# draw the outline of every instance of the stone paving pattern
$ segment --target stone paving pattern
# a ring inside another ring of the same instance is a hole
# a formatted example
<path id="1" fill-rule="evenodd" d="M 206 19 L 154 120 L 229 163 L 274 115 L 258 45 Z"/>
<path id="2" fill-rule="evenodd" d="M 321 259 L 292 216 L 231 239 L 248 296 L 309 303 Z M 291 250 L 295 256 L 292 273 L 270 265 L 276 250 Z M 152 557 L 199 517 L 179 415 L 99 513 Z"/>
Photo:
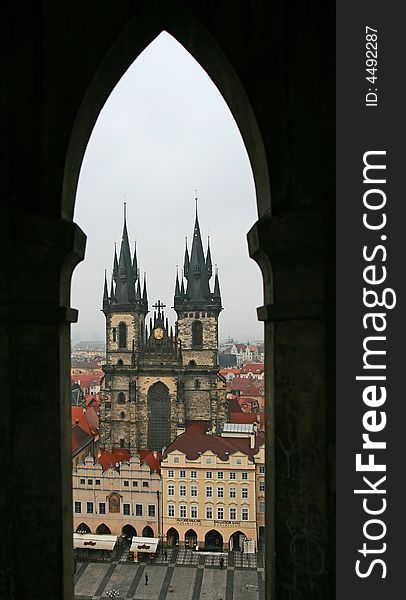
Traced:
<path id="1" fill-rule="evenodd" d="M 188 549 L 168 550 L 167 561 L 160 553 L 153 562 L 136 564 L 128 562 L 124 554 L 119 561 L 100 563 L 78 563 L 75 576 L 75 600 L 108 600 L 107 592 L 113 589 L 120 591 L 120 598 L 142 600 L 264 600 L 265 591 L 263 555 L 244 555 L 238 552 L 233 552 L 218 554 L 200 554 Z M 220 555 L 224 560 L 223 570 L 219 565 Z M 148 574 L 148 584 L 145 583 L 145 574 Z"/>

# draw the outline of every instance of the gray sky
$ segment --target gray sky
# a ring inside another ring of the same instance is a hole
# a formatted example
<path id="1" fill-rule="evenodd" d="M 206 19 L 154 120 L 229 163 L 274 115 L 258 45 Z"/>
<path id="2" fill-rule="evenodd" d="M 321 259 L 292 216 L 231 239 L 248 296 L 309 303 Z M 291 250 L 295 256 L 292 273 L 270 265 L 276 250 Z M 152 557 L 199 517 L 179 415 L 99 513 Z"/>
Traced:
<path id="1" fill-rule="evenodd" d="M 107 267 L 109 286 L 115 241 L 120 245 L 123 222 L 123 203 L 125 194 L 127 205 L 127 221 L 131 249 L 136 239 L 138 260 L 142 275 L 146 269 L 149 307 L 159 299 L 167 305 L 166 313 L 172 325 L 177 315 L 172 309 L 177 264 L 182 267 L 186 235 L 190 244 L 193 229 L 195 206 L 194 195 L 197 188 L 199 219 L 205 252 L 209 233 L 213 263 L 218 264 L 220 284 L 224 309 L 219 317 L 220 339 L 230 336 L 243 341 L 262 339 L 262 324 L 256 320 L 256 307 L 262 305 L 262 280 L 258 266 L 248 256 L 246 233 L 257 219 L 254 183 L 248 157 L 236 124 L 220 93 L 198 63 L 168 34 L 162 33 L 135 61 L 115 88 L 101 112 L 88 144 L 80 176 L 75 211 L 75 221 L 88 236 L 85 260 L 75 269 L 72 288 L 72 306 L 79 309 L 79 322 L 72 327 L 73 341 L 104 339 L 105 318 L 101 311 L 104 271 Z"/>

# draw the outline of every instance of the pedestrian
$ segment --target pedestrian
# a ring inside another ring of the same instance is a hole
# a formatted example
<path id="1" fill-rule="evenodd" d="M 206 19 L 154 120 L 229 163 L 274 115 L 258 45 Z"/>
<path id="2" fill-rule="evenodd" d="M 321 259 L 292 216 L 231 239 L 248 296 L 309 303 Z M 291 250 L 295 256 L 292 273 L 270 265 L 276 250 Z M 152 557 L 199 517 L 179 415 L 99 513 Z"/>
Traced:
<path id="1" fill-rule="evenodd" d="M 220 562 L 219 560 L 220 566 L 221 571 L 223 568 L 224 562 L 224 558 L 222 557 L 220 557 Z"/>
<path id="2" fill-rule="evenodd" d="M 148 575 L 149 574 L 145 573 L 145 585 L 148 585 Z"/>
<path id="3" fill-rule="evenodd" d="M 168 558 L 167 550 L 165 550 L 164 553 L 164 558 L 166 562 Z"/>

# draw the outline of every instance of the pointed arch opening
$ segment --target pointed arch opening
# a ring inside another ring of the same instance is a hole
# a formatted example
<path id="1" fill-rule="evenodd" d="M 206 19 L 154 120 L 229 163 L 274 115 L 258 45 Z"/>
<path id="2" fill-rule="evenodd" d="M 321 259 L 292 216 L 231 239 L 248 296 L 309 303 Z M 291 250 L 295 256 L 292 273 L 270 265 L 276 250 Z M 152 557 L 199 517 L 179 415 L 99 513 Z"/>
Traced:
<path id="1" fill-rule="evenodd" d="M 171 411 L 169 389 L 163 382 L 156 382 L 149 388 L 147 396 L 148 416 L 148 449 L 162 451 L 162 448 L 168 446 L 171 440 L 171 429 L 170 425 Z"/>

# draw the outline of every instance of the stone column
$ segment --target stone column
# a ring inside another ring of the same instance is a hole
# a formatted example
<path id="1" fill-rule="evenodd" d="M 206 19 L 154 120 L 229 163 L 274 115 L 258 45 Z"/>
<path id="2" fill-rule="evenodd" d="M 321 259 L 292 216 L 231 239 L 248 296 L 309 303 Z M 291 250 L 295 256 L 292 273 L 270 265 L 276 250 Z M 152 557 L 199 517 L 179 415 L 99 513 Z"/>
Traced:
<path id="1" fill-rule="evenodd" d="M 302 210 L 260 219 L 248 234 L 250 254 L 262 268 L 267 294 L 264 306 L 258 309 L 258 317 L 265 323 L 266 377 L 266 425 L 267 435 L 266 458 L 266 578 L 267 600 L 327 599 L 332 583 L 328 571 L 334 550 L 329 523 L 334 516 L 333 485 L 330 481 L 334 429 L 330 426 L 334 413 L 334 327 L 329 269 L 334 273 L 333 255 L 328 238 L 328 221 L 318 207 L 307 208 Z"/>
<path id="2" fill-rule="evenodd" d="M 67 598 L 73 596 L 72 507 L 71 470 L 70 323 L 76 320 L 78 312 L 69 308 L 70 282 L 73 269 L 84 256 L 85 237 L 82 231 L 72 223 L 11 209 L 2 209 L 0 216 L 2 227 L 0 255 L 3 263 L 0 280 L 0 325 L 1 371 L 0 434 L 3 480 L 0 490 L 0 513 L 4 519 L 0 544 L 0 598 Z"/>

